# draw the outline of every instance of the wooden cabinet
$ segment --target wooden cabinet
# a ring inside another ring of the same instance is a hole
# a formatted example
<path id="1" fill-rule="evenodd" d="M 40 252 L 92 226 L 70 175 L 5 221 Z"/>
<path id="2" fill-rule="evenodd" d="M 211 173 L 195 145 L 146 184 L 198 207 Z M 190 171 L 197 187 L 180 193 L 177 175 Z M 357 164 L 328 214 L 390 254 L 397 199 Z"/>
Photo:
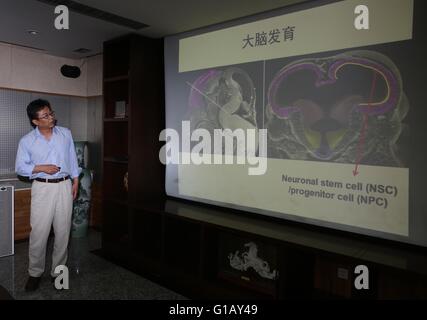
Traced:
<path id="1" fill-rule="evenodd" d="M 92 186 L 92 196 L 90 212 L 90 217 L 89 226 L 95 229 L 100 230 L 101 230 L 102 226 L 103 206 L 102 186 L 95 182 Z"/>
<path id="2" fill-rule="evenodd" d="M 342 259 L 336 259 L 325 257 L 319 255 L 316 258 L 314 273 L 314 288 L 321 294 L 327 295 L 338 298 L 351 298 L 353 283 L 353 272 L 354 268 L 352 267 L 351 263 Z"/>
<path id="3" fill-rule="evenodd" d="M 357 240 L 353 237 L 286 223 L 253 215 L 247 216 L 244 212 L 178 200 L 169 199 L 158 203 L 129 204 L 126 210 L 119 202 L 110 207 L 114 223 L 103 230 L 113 245 L 103 252 L 104 256 L 125 267 L 190 298 L 219 299 L 388 299 L 426 298 L 427 294 L 427 254 L 415 248 L 393 248 L 394 243 L 379 245 L 371 240 Z M 357 275 L 356 266 L 367 266 L 369 287 L 362 289 L 356 287 Z"/>
<path id="4" fill-rule="evenodd" d="M 31 190 L 16 190 L 14 194 L 14 239 L 17 240 L 23 240 L 28 239 L 31 231 L 30 220 L 31 198 Z"/>
<path id="5" fill-rule="evenodd" d="M 408 300 L 409 299 L 418 299 L 427 300 L 427 276 L 421 277 L 419 275 L 411 274 L 403 274 L 395 270 L 385 270 L 379 274 L 378 281 L 378 298 L 381 299 L 393 300 L 402 299 Z"/>
<path id="6" fill-rule="evenodd" d="M 164 167 L 158 160 L 158 153 L 160 149 L 159 135 L 164 126 L 163 41 L 146 38 L 132 34 L 105 42 L 103 56 L 103 87 L 104 97 L 103 120 L 103 185 L 102 189 L 103 201 L 103 247 L 106 251 L 119 244 L 127 248 L 131 245 L 128 239 L 131 233 L 130 216 L 130 205 L 164 198 Z"/>
<path id="7" fill-rule="evenodd" d="M 31 230 L 30 220 L 31 210 L 31 189 L 24 189 L 22 190 L 15 190 L 14 197 L 14 239 L 19 241 L 20 240 L 25 240 L 29 239 L 30 234 Z M 101 187 L 95 183 L 92 187 L 92 201 L 90 219 L 90 226 L 96 228 L 100 228 L 102 224 L 102 200 Z"/>

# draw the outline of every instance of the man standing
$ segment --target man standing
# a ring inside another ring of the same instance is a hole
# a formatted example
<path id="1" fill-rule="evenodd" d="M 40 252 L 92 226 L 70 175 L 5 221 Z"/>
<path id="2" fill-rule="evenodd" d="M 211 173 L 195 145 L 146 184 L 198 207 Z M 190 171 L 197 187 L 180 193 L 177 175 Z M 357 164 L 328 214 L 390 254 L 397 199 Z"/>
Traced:
<path id="1" fill-rule="evenodd" d="M 53 281 L 55 276 L 54 271 L 58 265 L 65 265 L 67 258 L 67 250 L 71 226 L 72 209 L 73 201 L 77 196 L 79 171 L 74 144 L 70 130 L 56 125 L 55 115 L 48 101 L 39 99 L 30 103 L 27 107 L 27 114 L 31 124 L 34 129 L 20 140 L 17 153 L 15 170 L 18 175 L 28 177 L 33 180 L 31 192 L 31 228 L 29 248 L 29 277 L 25 287 L 25 291 L 33 291 L 38 288 L 41 277 L 44 272 L 47 241 L 52 225 L 55 235 L 52 263 L 51 276 Z"/>

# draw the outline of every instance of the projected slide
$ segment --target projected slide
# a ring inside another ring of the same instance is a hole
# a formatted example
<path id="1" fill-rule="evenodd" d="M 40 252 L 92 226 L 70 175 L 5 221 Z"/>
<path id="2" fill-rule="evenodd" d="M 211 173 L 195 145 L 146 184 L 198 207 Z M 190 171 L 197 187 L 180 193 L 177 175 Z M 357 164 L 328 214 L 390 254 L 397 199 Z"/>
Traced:
<path id="1" fill-rule="evenodd" d="M 179 152 L 180 163 L 168 163 L 166 187 L 169 195 L 241 209 L 267 215 L 412 243 L 427 245 L 427 235 L 413 227 L 415 214 L 410 212 L 410 123 L 407 118 L 412 109 L 424 107 L 407 95 L 407 82 L 413 82 L 405 51 L 411 50 L 413 18 L 413 0 L 366 0 L 370 15 L 376 17 L 375 28 L 360 31 L 354 24 L 357 1 L 347 0 L 283 14 L 277 13 L 269 17 L 231 26 L 218 27 L 166 39 L 165 45 L 167 125 L 183 135 L 186 127 L 192 135 L 190 142 L 167 140 L 166 150 Z M 231 149 L 225 146 L 227 139 L 233 143 Z M 241 135 L 238 130 L 251 134 Z M 216 141 L 219 136 L 223 143 Z"/>
<path id="2" fill-rule="evenodd" d="M 288 63 L 278 70 L 273 70 L 267 93 L 267 103 L 265 112 L 260 102 L 256 101 L 257 93 L 253 80 L 244 69 L 236 67 L 203 71 L 189 86 L 188 111 L 192 129 L 203 128 L 213 132 L 217 128 L 246 129 L 268 128 L 269 141 L 268 157 L 273 158 L 303 160 L 315 160 L 388 166 L 405 166 L 396 153 L 398 149 L 396 142 L 403 131 L 402 122 L 408 112 L 409 104 L 402 88 L 400 73 L 394 63 L 383 54 L 372 51 L 349 51 L 331 57 L 302 59 Z M 257 114 L 265 113 L 265 122 L 258 124 Z M 280 61 L 273 65 L 279 65 Z"/>

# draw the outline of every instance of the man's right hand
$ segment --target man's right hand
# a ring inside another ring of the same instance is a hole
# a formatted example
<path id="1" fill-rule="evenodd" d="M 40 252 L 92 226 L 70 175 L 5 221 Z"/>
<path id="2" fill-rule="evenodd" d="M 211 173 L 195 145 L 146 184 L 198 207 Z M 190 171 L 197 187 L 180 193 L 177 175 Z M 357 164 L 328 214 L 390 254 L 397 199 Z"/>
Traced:
<path id="1" fill-rule="evenodd" d="M 55 174 L 60 171 L 60 168 L 55 165 L 49 164 L 45 165 L 36 165 L 33 170 L 33 173 L 37 173 L 42 172 L 52 175 L 53 174 Z"/>

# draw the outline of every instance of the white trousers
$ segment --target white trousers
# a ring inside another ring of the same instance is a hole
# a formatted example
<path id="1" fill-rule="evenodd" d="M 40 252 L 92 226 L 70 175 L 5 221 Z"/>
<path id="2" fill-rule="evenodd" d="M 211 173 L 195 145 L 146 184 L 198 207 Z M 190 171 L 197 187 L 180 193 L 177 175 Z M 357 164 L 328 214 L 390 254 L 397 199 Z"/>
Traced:
<path id="1" fill-rule="evenodd" d="M 54 276 L 54 271 L 57 265 L 65 265 L 67 258 L 67 250 L 70 233 L 73 201 L 72 196 L 72 188 L 70 180 L 66 180 L 58 183 L 49 183 L 34 181 L 32 185 L 31 194 L 31 219 L 30 217 L 31 228 L 29 248 L 29 275 L 33 277 L 39 277 L 44 273 L 47 242 L 52 224 L 55 234 L 52 261 L 51 275 Z"/>

